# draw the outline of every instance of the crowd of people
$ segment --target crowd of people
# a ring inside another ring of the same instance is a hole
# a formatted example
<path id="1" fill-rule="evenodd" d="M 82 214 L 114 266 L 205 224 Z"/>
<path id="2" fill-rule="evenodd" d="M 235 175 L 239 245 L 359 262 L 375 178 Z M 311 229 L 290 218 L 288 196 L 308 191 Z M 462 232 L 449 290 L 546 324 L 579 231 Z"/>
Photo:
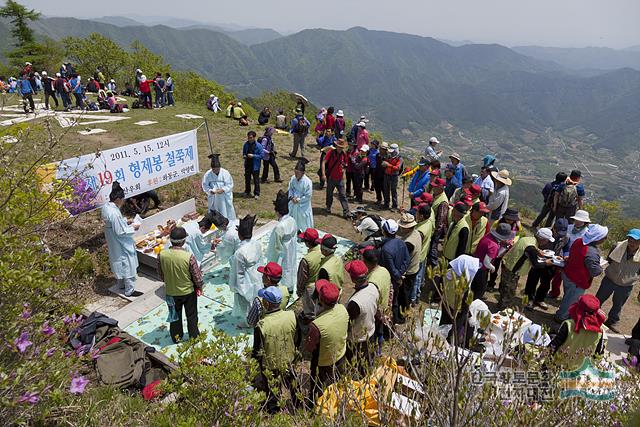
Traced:
<path id="1" fill-rule="evenodd" d="M 603 352 L 603 324 L 617 332 L 623 306 L 640 278 L 640 229 L 632 229 L 604 258 L 599 249 L 608 237 L 608 227 L 593 223 L 584 207 L 585 190 L 578 170 L 560 173 L 543 190 L 544 206 L 528 236 L 517 209 L 510 202 L 511 176 L 507 169 L 497 167 L 494 155 L 485 156 L 477 175 L 469 173 L 460 154 L 451 152 L 445 165 L 439 139 L 431 137 L 414 169 L 406 167 L 398 145 L 370 140 L 364 115 L 346 132 L 343 112 L 330 107 L 318 113 L 314 130 L 299 106 L 287 129 L 294 136 L 290 157 L 298 159 L 286 191 L 280 189 L 273 203 L 277 223 L 270 235 L 266 255 L 253 235 L 256 215 L 237 218 L 233 202 L 234 181 L 228 170 L 222 167 L 219 155 L 210 155 L 210 169 L 203 175 L 202 188 L 208 199 L 209 212 L 200 222 L 178 227 L 171 232 L 171 249 L 159 253 L 159 269 L 166 286 L 171 315 L 170 332 L 176 342 L 183 339 L 182 310 L 184 306 L 189 338 L 197 337 L 197 296 L 202 293 L 202 274 L 199 266 L 205 254 L 213 249 L 220 262 L 230 264 L 229 286 L 234 292 L 233 313 L 240 327 L 254 328 L 253 356 L 258 360 L 261 372 L 255 386 L 267 393 L 267 408 L 273 412 L 278 411 L 278 380 L 291 390 L 295 389 L 294 373 L 300 353 L 310 360 L 310 403 L 328 385 L 337 380 L 349 364 L 364 375 L 397 325 L 405 323 L 421 300 L 441 304 L 440 325 L 451 325 L 447 340 L 461 346 L 472 346 L 471 337 L 484 332 L 470 324 L 470 301 L 488 311 L 487 294 L 497 289 L 498 310 L 509 308 L 521 311 L 550 310 L 545 301 L 562 297 L 555 316 L 557 335 L 544 345 L 568 367 L 577 368 L 584 357 Z M 336 252 L 338 239 L 315 229 L 312 206 L 313 182 L 306 172 L 306 138 L 314 131 L 320 156 L 318 188 L 325 188 L 325 212 L 330 215 L 336 189 L 343 214 L 362 237 L 352 252 L 354 258 L 346 264 Z M 135 295 L 136 257 L 132 236 L 135 228 L 118 212 L 125 196 L 116 182 L 103 214 L 114 274 L 129 295 Z M 250 130 L 241 152 L 244 162 L 244 196 L 258 198 L 272 168 L 275 182 L 282 182 L 273 135 L 276 129 L 268 125 L 262 136 Z M 351 210 L 349 200 L 362 204 L 365 190 L 375 193 L 376 203 Z M 240 102 L 228 106 L 226 115 L 241 120 L 245 115 Z M 204 243 L 202 235 L 214 224 L 218 232 L 212 244 Z M 302 310 L 298 315 L 287 307 L 294 294 L 301 299 Z M 596 277 L 605 275 L 595 296 L 587 293 Z M 612 296 L 614 305 L 606 316 L 600 306 Z M 347 275 L 354 287 L 348 296 L 342 296 Z M 631 336 L 640 345 L 640 320 Z M 299 260 L 296 247 L 303 243 L 308 252 Z M 527 344 L 542 345 L 533 331 Z M 521 296 L 517 294 L 521 279 L 527 280 Z M 398 195 L 399 181 L 409 184 Z"/>
<path id="2" fill-rule="evenodd" d="M 170 73 L 166 73 L 164 77 L 158 72 L 153 79 L 147 79 L 140 69 L 136 70 L 134 84 L 126 83 L 124 90 L 120 91 L 114 78 L 107 80 L 100 67 L 96 67 L 95 72 L 85 81 L 77 72 L 73 63 L 63 63 L 54 77 L 44 70 L 39 72 L 35 70 L 30 62 L 26 62 L 18 78 L 0 76 L 0 93 L 16 93 L 23 98 L 24 109 L 26 113 L 33 113 L 36 109 L 33 96 L 41 93 L 44 97 L 44 109 L 58 110 L 61 106 L 64 111 L 79 110 L 108 110 L 114 113 L 127 112 L 128 104 L 118 103 L 117 95 L 136 97 L 131 108 L 154 108 L 152 97 L 152 88 L 155 93 L 155 108 L 162 108 L 175 105 L 174 94 L 174 83 Z M 87 93 L 92 93 L 96 95 L 96 101 L 88 99 Z"/>

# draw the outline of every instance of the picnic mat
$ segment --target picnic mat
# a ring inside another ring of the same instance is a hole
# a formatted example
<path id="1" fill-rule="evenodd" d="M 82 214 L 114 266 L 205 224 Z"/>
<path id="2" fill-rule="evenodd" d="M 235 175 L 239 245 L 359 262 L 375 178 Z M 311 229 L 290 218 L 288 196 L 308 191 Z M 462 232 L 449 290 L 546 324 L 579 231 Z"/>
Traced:
<path id="1" fill-rule="evenodd" d="M 236 326 L 240 320 L 232 316 L 233 294 L 228 285 L 229 279 L 229 263 L 216 265 L 204 272 L 203 277 L 204 281 L 203 296 L 198 298 L 198 325 L 201 333 L 218 329 L 231 336 L 240 336 L 243 340 L 242 348 L 247 345 L 251 345 L 253 333 L 253 328 L 240 328 Z M 161 352 L 169 357 L 177 357 L 177 345 L 172 342 L 169 332 L 167 319 L 168 311 L 167 305 L 164 303 L 143 315 L 125 328 L 125 331 Z M 349 250 L 354 243 L 341 237 L 335 236 L 338 241 L 338 246 L 336 253 L 342 256 Z M 265 255 L 269 240 L 270 231 L 258 238 Z M 306 248 L 303 243 L 298 243 L 298 261 L 306 252 Z M 183 327 L 186 339 L 188 337 L 186 320 L 183 314 Z M 295 295 L 293 295 L 290 304 L 294 302 Z"/>

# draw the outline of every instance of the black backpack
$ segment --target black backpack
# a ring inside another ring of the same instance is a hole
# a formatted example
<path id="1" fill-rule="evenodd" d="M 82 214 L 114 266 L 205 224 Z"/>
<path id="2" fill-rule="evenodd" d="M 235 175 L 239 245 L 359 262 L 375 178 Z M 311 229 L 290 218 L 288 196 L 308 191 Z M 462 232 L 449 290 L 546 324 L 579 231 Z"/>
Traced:
<path id="1" fill-rule="evenodd" d="M 301 119 L 298 119 L 295 131 L 296 134 L 307 134 L 309 130 L 309 126 L 307 122 L 304 118 L 299 118 Z"/>

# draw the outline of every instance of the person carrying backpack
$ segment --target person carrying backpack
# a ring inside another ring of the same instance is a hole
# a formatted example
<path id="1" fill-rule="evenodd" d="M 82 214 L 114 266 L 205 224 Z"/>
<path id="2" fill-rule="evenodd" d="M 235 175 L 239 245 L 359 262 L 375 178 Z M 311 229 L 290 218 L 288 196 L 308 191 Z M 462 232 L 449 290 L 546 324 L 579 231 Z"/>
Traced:
<path id="1" fill-rule="evenodd" d="M 543 188 L 542 192 L 544 203 L 539 215 L 532 224 L 532 228 L 537 228 L 543 221 L 545 222 L 544 227 L 549 228 L 553 222 L 555 216 L 552 209 L 556 191 L 560 185 L 563 185 L 567 178 L 566 172 L 559 172 L 556 176 L 554 181 L 548 182 Z"/>
<path id="2" fill-rule="evenodd" d="M 297 108 L 295 112 L 296 116 L 294 118 L 291 122 L 290 131 L 294 136 L 293 147 L 293 151 L 288 155 L 292 158 L 297 158 L 298 148 L 300 148 L 301 156 L 304 157 L 305 143 L 306 136 L 308 135 L 311 124 L 304 116 L 301 109 Z"/>
<path id="3" fill-rule="evenodd" d="M 558 190 L 555 192 L 553 202 L 553 211 L 555 214 L 556 219 L 561 218 L 565 218 L 572 222 L 571 217 L 575 215 L 576 211 L 583 208 L 583 198 L 585 194 L 583 185 L 580 183 L 581 179 L 581 171 L 577 170 L 573 170 L 562 186 L 559 186 Z"/>

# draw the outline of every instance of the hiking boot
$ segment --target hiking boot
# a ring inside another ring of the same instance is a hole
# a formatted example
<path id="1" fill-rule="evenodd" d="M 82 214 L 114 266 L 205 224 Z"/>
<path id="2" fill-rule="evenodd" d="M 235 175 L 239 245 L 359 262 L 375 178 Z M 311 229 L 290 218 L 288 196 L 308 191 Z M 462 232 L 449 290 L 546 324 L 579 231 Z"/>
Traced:
<path id="1" fill-rule="evenodd" d="M 254 199 L 257 200 L 261 197 L 258 195 L 254 195 Z"/>
<path id="2" fill-rule="evenodd" d="M 138 297 L 144 294 L 142 292 L 135 290 L 129 295 L 124 294 L 128 297 Z"/>
<path id="3" fill-rule="evenodd" d="M 278 178 L 273 181 L 277 183 L 282 183 L 283 181 L 282 179 Z"/>
<path id="4" fill-rule="evenodd" d="M 610 321 L 608 318 L 607 321 L 604 322 L 604 325 L 608 327 L 612 332 L 616 333 L 620 333 L 618 326 L 619 326 L 618 322 Z"/>
<path id="5" fill-rule="evenodd" d="M 547 304 L 543 301 L 541 302 L 534 302 L 534 306 L 541 308 L 543 310 L 547 310 L 549 308 Z"/>
<path id="6" fill-rule="evenodd" d="M 271 182 L 267 179 L 262 179 L 260 182 L 263 184 Z M 278 182 L 277 179 L 276 182 Z"/>
<path id="7" fill-rule="evenodd" d="M 251 195 L 250 193 L 243 192 L 245 193 L 242 193 L 242 197 L 248 198 L 252 196 Z"/>

